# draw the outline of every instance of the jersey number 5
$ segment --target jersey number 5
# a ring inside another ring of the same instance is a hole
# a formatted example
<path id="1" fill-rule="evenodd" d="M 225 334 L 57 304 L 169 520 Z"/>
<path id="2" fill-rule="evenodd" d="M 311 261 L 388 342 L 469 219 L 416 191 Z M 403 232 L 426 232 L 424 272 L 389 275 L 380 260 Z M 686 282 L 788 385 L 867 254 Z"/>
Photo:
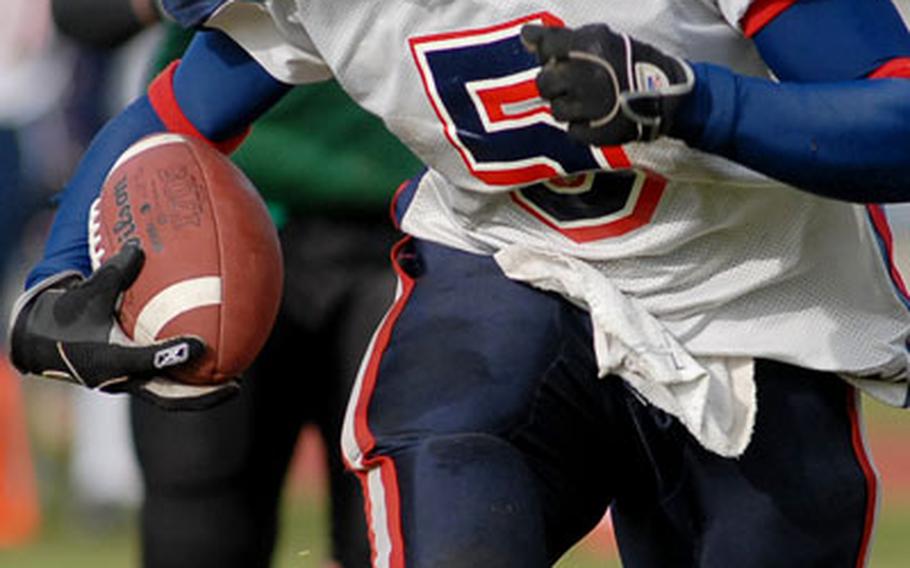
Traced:
<path id="1" fill-rule="evenodd" d="M 524 49 L 520 40 L 520 28 L 529 22 L 560 26 L 564 23 L 552 14 L 542 12 L 493 26 L 411 38 L 410 47 L 430 102 L 443 126 L 446 138 L 457 151 L 473 176 L 490 186 L 525 186 L 512 192 L 513 201 L 538 219 L 576 242 L 586 242 L 625 234 L 648 223 L 663 193 L 666 181 L 656 174 L 632 170 L 630 161 L 622 148 L 584 146 L 569 139 L 564 126 L 553 119 L 548 105 L 540 97 L 534 80 L 540 68 L 535 58 Z"/>

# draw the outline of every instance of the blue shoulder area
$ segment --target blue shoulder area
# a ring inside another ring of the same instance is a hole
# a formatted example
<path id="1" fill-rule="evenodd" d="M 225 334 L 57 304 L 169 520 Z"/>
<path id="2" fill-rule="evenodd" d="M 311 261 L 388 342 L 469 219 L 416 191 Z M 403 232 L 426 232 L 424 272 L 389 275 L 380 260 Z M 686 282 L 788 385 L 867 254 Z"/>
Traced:
<path id="1" fill-rule="evenodd" d="M 192 28 L 202 25 L 219 7 L 228 2 L 228 0 L 162 0 L 162 5 L 165 11 L 180 24 L 183 28 Z"/>
<path id="2" fill-rule="evenodd" d="M 901 16 L 892 0 L 812 0 L 796 2 L 764 28 L 753 38 L 762 57 L 781 81 L 797 81 L 822 82 L 864 78 L 891 59 L 910 56 L 910 36 Z"/>

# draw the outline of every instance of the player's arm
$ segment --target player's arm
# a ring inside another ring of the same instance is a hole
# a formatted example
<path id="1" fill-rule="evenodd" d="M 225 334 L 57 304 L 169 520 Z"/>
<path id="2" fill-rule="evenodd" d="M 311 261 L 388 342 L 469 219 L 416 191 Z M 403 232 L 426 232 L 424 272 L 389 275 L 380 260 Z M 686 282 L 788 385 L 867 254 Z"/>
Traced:
<path id="1" fill-rule="evenodd" d="M 894 80 L 804 84 L 798 83 L 777 84 L 770 81 L 740 76 L 716 65 L 694 64 L 697 85 L 693 95 L 682 107 L 671 135 L 685 140 L 689 145 L 727 158 L 802 189 L 832 198 L 861 203 L 910 202 L 910 81 Z"/>
<path id="2" fill-rule="evenodd" d="M 763 59 L 781 82 L 824 82 L 872 78 L 899 77 L 910 78 L 910 38 L 902 18 L 891 0 L 754 0 L 738 24 L 745 35 L 753 40 Z"/>
<path id="3" fill-rule="evenodd" d="M 738 76 L 716 67 L 696 65 L 697 87 L 682 115 L 678 135 L 696 147 L 726 156 L 787 182 L 832 197 L 860 202 L 908 201 L 909 195 L 910 114 L 910 34 L 891 0 L 755 0 L 740 22 L 744 34 L 751 38 L 781 85 Z"/>
<path id="4" fill-rule="evenodd" d="M 616 137 L 616 121 L 642 122 L 627 97 L 614 118 L 604 122 L 616 101 L 628 96 L 622 89 L 608 86 L 616 82 L 598 67 L 627 68 L 634 57 L 645 57 L 665 71 L 674 86 L 684 86 L 678 67 L 690 68 L 694 78 L 687 93 L 635 83 L 636 76 L 625 80 L 629 90 L 659 124 L 656 134 L 678 137 L 694 147 L 724 156 L 780 180 L 821 195 L 859 202 L 910 201 L 910 114 L 910 87 L 903 81 L 837 81 L 866 72 L 874 76 L 909 51 L 906 29 L 894 26 L 878 41 L 863 40 L 862 28 L 839 27 L 829 47 L 834 56 L 855 49 L 866 54 L 829 67 L 823 74 L 812 70 L 812 60 L 798 55 L 783 57 L 785 33 L 778 34 L 776 23 L 786 21 L 791 27 L 795 18 L 803 23 L 802 39 L 819 37 L 808 25 L 819 20 L 816 12 L 779 13 L 755 33 L 760 48 L 777 66 L 774 70 L 786 76 L 811 77 L 802 83 L 780 82 L 743 77 L 709 64 L 690 65 L 666 56 L 632 39 L 624 43 L 635 47 L 624 53 L 614 48 L 617 35 L 604 26 L 589 26 L 568 32 L 537 28 L 529 42 L 546 65 L 538 80 L 542 95 L 553 102 L 554 116 L 570 123 L 570 133 L 585 143 L 618 144 L 639 138 Z M 851 0 L 820 0 L 808 4 L 840 8 L 852 4 L 856 12 L 893 23 L 898 16 L 889 2 L 870 1 L 868 13 Z M 597 66 L 574 56 L 580 53 L 600 59 Z M 789 51 L 799 55 L 802 45 L 789 43 Z M 813 78 L 827 83 L 809 83 Z"/>
<path id="5" fill-rule="evenodd" d="M 227 36 L 217 30 L 197 33 L 181 62 L 172 64 L 153 81 L 147 92 L 104 126 L 95 137 L 60 196 L 60 203 L 42 259 L 30 273 L 26 283 L 28 289 L 47 277 L 70 270 L 86 277 L 90 271 L 88 251 L 87 220 L 91 203 L 97 196 L 107 172 L 122 152 L 141 137 L 154 133 L 171 131 L 203 138 L 228 153 L 241 142 L 251 123 L 286 93 L 291 87 L 274 79 Z"/>
<path id="6" fill-rule="evenodd" d="M 94 139 L 63 192 L 42 259 L 29 274 L 26 291 L 17 301 L 12 318 L 11 348 L 13 361 L 21 371 L 71 381 L 106 390 L 131 390 L 145 384 L 146 379 L 167 370 L 155 367 L 155 361 L 172 359 L 156 357 L 157 350 L 175 348 L 183 341 L 190 355 L 201 355 L 202 343 L 191 338 L 178 338 L 147 348 L 111 344 L 115 306 L 121 291 L 128 287 L 142 266 L 142 253 L 126 250 L 89 277 L 88 228 L 89 210 L 111 165 L 128 146 L 150 133 L 171 131 L 200 137 L 228 151 L 240 141 L 250 124 L 291 87 L 274 79 L 221 31 L 199 32 L 179 65 L 172 65 L 153 82 L 148 92 L 108 123 Z"/>

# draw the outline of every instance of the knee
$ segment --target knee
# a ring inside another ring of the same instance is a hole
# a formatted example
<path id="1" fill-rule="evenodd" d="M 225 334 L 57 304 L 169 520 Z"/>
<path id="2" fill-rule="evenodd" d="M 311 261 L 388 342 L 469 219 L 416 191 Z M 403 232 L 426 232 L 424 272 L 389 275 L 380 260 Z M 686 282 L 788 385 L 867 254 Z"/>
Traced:
<path id="1" fill-rule="evenodd" d="M 480 433 L 463 433 L 430 437 L 392 455 L 398 486 L 396 491 L 384 491 L 386 500 L 390 495 L 398 497 L 404 545 L 409 565 L 452 568 L 482 566 L 546 566 L 547 562 L 543 523 L 537 482 L 523 455 L 507 441 L 492 435 Z"/>
<path id="2" fill-rule="evenodd" d="M 245 403 L 236 399 L 218 408 L 196 413 L 179 413 L 167 412 L 142 401 L 135 401 L 132 408 L 133 431 L 136 450 L 143 477 L 149 491 L 184 492 L 203 491 L 213 487 L 231 483 L 242 475 L 248 465 L 251 446 L 250 432 L 245 419 Z"/>

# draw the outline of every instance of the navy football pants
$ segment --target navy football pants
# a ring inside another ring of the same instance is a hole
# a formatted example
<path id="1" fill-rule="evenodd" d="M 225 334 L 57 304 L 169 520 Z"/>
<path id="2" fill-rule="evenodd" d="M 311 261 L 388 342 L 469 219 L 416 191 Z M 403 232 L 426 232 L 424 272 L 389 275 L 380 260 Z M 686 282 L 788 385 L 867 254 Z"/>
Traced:
<path id="1" fill-rule="evenodd" d="M 349 404 L 342 444 L 349 466 L 358 472 L 365 490 L 375 567 L 548 567 L 596 524 L 610 506 L 625 567 L 851 567 L 863 564 L 875 511 L 876 480 L 863 446 L 854 390 L 833 375 L 768 361 L 756 362 L 759 409 L 754 439 L 741 459 L 725 459 L 705 451 L 673 418 L 642 402 L 618 377 L 597 378 L 587 314 L 560 298 L 505 278 L 491 258 L 468 254 L 410 238 L 395 251 L 400 281 L 399 296 L 374 337 Z"/>

